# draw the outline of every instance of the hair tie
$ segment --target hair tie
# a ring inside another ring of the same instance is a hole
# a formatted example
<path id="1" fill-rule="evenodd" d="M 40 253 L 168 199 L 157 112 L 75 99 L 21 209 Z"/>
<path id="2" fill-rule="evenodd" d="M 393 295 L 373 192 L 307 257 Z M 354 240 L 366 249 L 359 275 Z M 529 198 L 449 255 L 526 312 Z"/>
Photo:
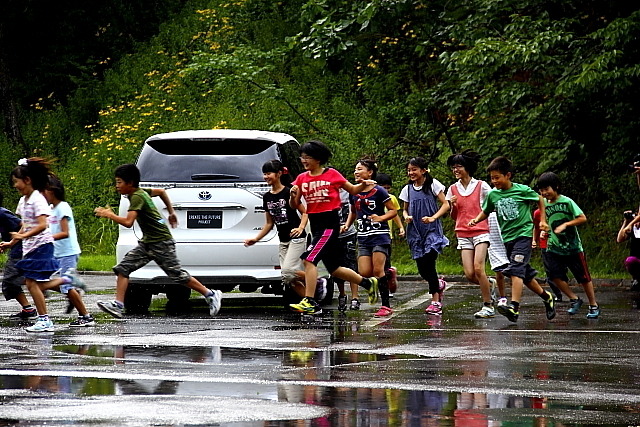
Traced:
<path id="1" fill-rule="evenodd" d="M 289 174 L 289 171 L 287 167 L 283 167 L 282 172 L 284 174 Z"/>
<path id="2" fill-rule="evenodd" d="M 28 159 L 26 158 L 22 158 L 18 161 L 18 165 L 21 166 L 27 166 L 28 164 Z"/>

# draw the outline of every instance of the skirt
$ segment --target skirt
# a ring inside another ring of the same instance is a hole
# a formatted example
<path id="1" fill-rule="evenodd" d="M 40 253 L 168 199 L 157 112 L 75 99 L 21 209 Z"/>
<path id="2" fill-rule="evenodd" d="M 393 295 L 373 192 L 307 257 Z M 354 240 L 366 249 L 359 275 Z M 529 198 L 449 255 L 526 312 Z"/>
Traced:
<path id="1" fill-rule="evenodd" d="M 49 281 L 52 274 L 59 269 L 59 263 L 54 257 L 54 248 L 53 243 L 47 243 L 47 244 L 40 246 L 27 254 L 21 260 L 16 263 L 16 266 L 25 278 L 32 279 L 38 281 Z"/>

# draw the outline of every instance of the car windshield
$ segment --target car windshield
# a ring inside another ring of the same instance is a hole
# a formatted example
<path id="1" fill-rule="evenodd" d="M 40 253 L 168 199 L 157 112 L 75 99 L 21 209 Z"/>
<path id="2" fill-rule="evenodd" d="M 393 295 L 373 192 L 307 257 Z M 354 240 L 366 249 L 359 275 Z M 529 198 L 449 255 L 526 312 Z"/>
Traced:
<path id="1" fill-rule="evenodd" d="M 269 140 L 247 139 L 217 139 L 164 139 L 148 141 L 143 148 L 138 159 L 137 165 L 140 170 L 142 182 L 250 182 L 263 182 L 261 167 L 266 161 L 279 158 L 276 143 Z"/>

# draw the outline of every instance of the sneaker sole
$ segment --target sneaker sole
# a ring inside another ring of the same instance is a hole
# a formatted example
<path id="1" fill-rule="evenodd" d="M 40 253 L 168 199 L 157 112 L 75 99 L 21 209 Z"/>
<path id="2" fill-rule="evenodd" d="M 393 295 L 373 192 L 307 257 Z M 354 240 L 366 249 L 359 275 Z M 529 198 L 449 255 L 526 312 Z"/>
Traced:
<path id="1" fill-rule="evenodd" d="M 111 315 L 112 316 L 119 319 L 122 319 L 123 316 L 122 313 L 112 310 L 110 308 L 99 302 L 97 304 L 100 309 L 104 312 Z"/>
<path id="2" fill-rule="evenodd" d="M 510 321 L 515 323 L 518 319 L 519 315 L 516 315 L 510 311 L 508 307 L 504 306 L 498 306 L 497 310 L 500 314 L 504 316 Z"/>
<path id="3" fill-rule="evenodd" d="M 78 324 L 69 324 L 69 327 L 75 328 L 82 327 L 89 327 L 96 326 L 96 323 L 94 322 L 88 322 L 90 323 Z"/>

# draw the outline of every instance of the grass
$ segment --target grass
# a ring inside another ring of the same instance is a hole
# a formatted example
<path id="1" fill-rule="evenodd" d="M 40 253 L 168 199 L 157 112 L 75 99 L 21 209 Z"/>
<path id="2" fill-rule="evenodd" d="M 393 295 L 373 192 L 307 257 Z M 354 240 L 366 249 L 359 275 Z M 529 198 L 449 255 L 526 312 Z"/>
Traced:
<path id="1" fill-rule="evenodd" d="M 82 253 L 79 259 L 78 266 L 78 271 L 112 271 L 112 267 L 116 264 L 115 254 L 106 255 L 102 254 L 88 254 Z"/>

